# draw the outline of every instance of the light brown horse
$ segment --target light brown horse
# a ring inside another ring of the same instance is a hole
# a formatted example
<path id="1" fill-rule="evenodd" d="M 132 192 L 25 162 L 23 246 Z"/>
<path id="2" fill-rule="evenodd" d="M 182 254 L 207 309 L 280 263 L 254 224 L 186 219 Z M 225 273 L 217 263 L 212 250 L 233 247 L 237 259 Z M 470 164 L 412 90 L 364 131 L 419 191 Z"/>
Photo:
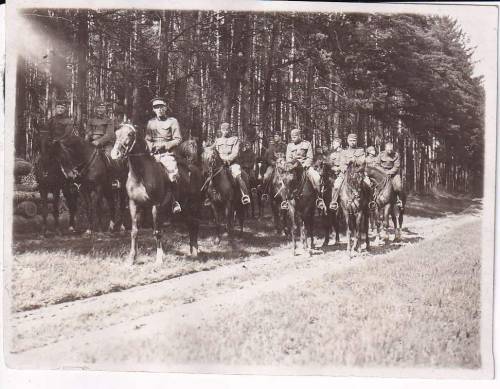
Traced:
<path id="1" fill-rule="evenodd" d="M 163 263 L 164 252 L 161 240 L 162 231 L 160 229 L 161 224 L 159 208 L 172 203 L 173 199 L 173 186 L 163 165 L 155 160 L 148 150 L 145 140 L 139 136 L 133 125 L 124 123 L 116 132 L 116 140 L 111 155 L 113 159 L 128 159 L 129 172 L 126 184 L 126 188 L 129 199 L 129 207 L 132 225 L 131 234 L 131 246 L 128 260 L 128 264 L 134 264 L 137 255 L 138 213 L 138 206 L 151 206 L 153 223 L 153 233 L 156 243 L 156 264 L 159 265 Z M 190 241 L 190 254 L 197 258 L 198 252 L 199 213 L 201 208 L 201 176 L 198 168 L 193 165 L 188 166 L 184 163 L 178 163 L 179 176 L 178 180 L 179 196 L 176 200 L 180 202 L 182 210 L 181 215 L 188 225 Z"/>

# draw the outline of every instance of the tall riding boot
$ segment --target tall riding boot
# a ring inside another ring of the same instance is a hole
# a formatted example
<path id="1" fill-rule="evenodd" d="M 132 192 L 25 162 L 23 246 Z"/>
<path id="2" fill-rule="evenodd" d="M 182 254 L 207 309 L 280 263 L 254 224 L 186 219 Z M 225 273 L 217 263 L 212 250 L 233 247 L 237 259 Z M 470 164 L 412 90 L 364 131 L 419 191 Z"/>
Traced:
<path id="1" fill-rule="evenodd" d="M 248 190 L 246 185 L 243 179 L 242 178 L 240 174 L 236 179 L 242 193 L 241 201 L 243 205 L 246 205 L 250 203 L 250 198 L 247 193 L 248 193 Z"/>

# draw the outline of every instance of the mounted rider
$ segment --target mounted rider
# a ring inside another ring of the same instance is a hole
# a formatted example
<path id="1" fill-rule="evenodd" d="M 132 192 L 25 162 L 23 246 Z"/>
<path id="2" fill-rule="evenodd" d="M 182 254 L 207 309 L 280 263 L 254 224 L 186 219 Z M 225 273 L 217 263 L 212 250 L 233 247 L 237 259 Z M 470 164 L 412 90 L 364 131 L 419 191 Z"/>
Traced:
<path id="1" fill-rule="evenodd" d="M 240 144 L 242 148 L 240 152 L 239 160 L 241 164 L 241 168 L 246 172 L 249 177 L 255 178 L 255 173 L 256 155 L 251 146 L 250 141 L 244 141 Z"/>
<path id="2" fill-rule="evenodd" d="M 113 147 L 115 139 L 115 122 L 107 114 L 107 106 L 106 102 L 101 102 L 97 104 L 95 111 L 95 116 L 91 117 L 88 121 L 85 133 L 85 139 L 90 142 L 95 146 L 104 149 L 105 153 L 109 156 Z"/>
<path id="3" fill-rule="evenodd" d="M 285 142 L 283 142 L 279 133 L 275 133 L 273 137 L 269 142 L 269 146 L 264 155 L 264 160 L 268 166 L 265 173 L 264 172 L 263 183 L 264 187 L 267 187 L 274 171 L 277 159 L 278 154 L 286 155 L 287 146 Z"/>
<path id="4" fill-rule="evenodd" d="M 221 136 L 215 140 L 214 146 L 225 165 L 229 167 L 232 176 L 238 185 L 242 193 L 241 202 L 245 205 L 250 203 L 250 198 L 248 194 L 248 189 L 246 184 L 242 177 L 242 173 L 241 168 L 237 161 L 240 153 L 240 142 L 237 136 L 230 136 L 230 123 L 222 123 L 220 128 Z"/>
<path id="5" fill-rule="evenodd" d="M 310 142 L 302 139 L 302 135 L 301 130 L 296 128 L 290 131 L 291 142 L 288 144 L 286 152 L 286 162 L 299 163 L 304 169 L 307 177 L 318 195 L 321 195 L 321 176 L 313 167 L 313 157 L 312 146 Z M 317 203 L 317 207 L 321 209 L 325 208 L 324 200 L 318 196 Z"/>
<path id="6" fill-rule="evenodd" d="M 332 149 L 328 157 L 327 161 L 330 166 L 332 171 L 336 177 L 340 174 L 341 170 L 341 158 L 343 150 L 341 146 L 342 142 L 340 138 L 336 136 L 333 140 L 332 145 Z"/>
<path id="7" fill-rule="evenodd" d="M 151 100 L 153 110 L 156 116 L 149 120 L 147 124 L 145 139 L 148 145 L 150 151 L 156 160 L 164 165 L 170 180 L 173 185 L 173 194 L 172 209 L 173 213 L 177 213 L 181 212 L 181 207 L 177 199 L 179 198 L 178 177 L 179 175 L 176 156 L 176 148 L 182 141 L 182 137 L 179 124 L 176 118 L 167 115 L 167 106 L 166 101 L 162 98 L 157 97 Z"/>
<path id="8" fill-rule="evenodd" d="M 347 138 L 348 148 L 342 151 L 340 155 L 340 171 L 335 181 L 332 196 L 332 200 L 329 207 L 333 210 L 338 210 L 338 202 L 337 202 L 341 186 L 344 180 L 346 171 L 349 164 L 352 164 L 356 172 L 364 172 L 366 161 L 365 151 L 361 148 L 357 148 L 357 135 L 353 133 L 350 133 Z M 369 187 L 371 187 L 371 183 L 368 177 L 364 176 L 363 182 Z"/>
<path id="9" fill-rule="evenodd" d="M 391 179 L 392 184 L 393 188 L 396 193 L 397 202 L 395 203 L 400 207 L 404 206 L 400 198 L 400 195 L 402 191 L 402 184 L 400 174 L 400 156 L 398 152 L 394 151 L 394 147 L 392 142 L 387 142 L 385 145 L 385 149 L 379 154 L 378 159 L 378 164 L 385 172 Z"/>
<path id="10" fill-rule="evenodd" d="M 379 166 L 379 158 L 378 158 L 376 150 L 374 146 L 369 146 L 366 150 L 366 166 L 371 167 L 375 167 Z"/>
<path id="11" fill-rule="evenodd" d="M 49 152 L 48 146 L 52 141 L 60 139 L 74 132 L 74 121 L 67 115 L 67 110 L 68 100 L 61 99 L 56 101 L 55 111 L 54 115 L 50 118 L 40 132 L 40 145 L 42 154 Z"/>

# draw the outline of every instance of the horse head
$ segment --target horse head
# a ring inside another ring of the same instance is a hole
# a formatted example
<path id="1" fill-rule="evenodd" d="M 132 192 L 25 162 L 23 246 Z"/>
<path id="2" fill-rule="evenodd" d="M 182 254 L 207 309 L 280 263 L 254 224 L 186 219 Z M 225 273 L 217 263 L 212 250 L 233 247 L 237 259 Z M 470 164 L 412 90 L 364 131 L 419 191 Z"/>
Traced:
<path id="1" fill-rule="evenodd" d="M 137 142 L 138 134 L 135 128 L 132 124 L 127 123 L 123 123 L 115 133 L 116 139 L 113 148 L 111 152 L 111 158 L 117 160 L 122 159 L 128 157 L 134 148 Z"/>

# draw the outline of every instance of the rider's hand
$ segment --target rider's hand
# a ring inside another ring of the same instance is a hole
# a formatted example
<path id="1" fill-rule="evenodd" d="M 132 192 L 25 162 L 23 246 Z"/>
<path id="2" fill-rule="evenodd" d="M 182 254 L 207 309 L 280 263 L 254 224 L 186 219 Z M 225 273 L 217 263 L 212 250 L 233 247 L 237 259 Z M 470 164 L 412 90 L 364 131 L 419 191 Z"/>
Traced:
<path id="1" fill-rule="evenodd" d="M 96 140 L 95 140 L 91 142 L 91 144 L 97 147 L 99 146 L 99 142 Z"/>

